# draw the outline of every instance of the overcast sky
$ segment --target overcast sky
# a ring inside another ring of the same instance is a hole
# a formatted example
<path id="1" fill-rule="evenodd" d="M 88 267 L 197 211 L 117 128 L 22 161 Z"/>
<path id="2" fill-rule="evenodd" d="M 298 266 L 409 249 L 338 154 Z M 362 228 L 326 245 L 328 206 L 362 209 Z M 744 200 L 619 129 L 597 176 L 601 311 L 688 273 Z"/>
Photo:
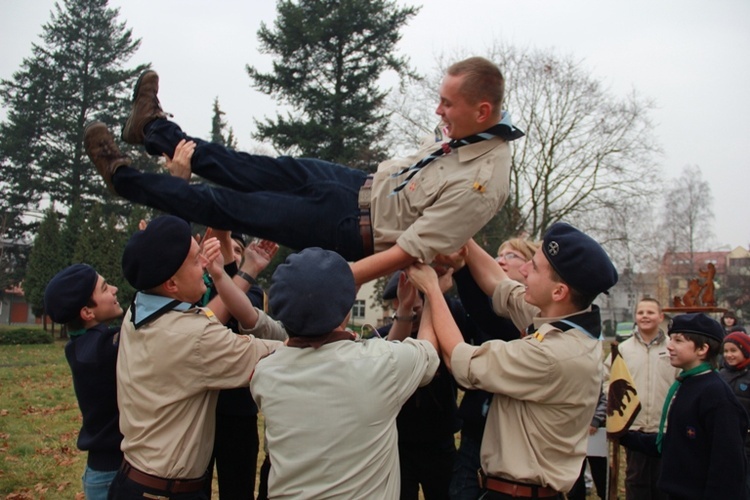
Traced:
<path id="1" fill-rule="evenodd" d="M 747 215 L 750 184 L 749 126 L 750 104 L 750 0 L 635 0 L 614 2 L 598 0 L 471 0 L 459 3 L 454 0 L 429 0 L 404 30 L 398 53 L 408 56 L 422 74 L 434 69 L 436 56 L 460 50 L 479 53 L 495 41 L 556 51 L 576 58 L 615 95 L 622 96 L 633 90 L 655 101 L 657 108 L 652 114 L 656 134 L 664 152 L 661 164 L 665 183 L 678 176 L 685 165 L 698 165 L 712 187 L 716 240 L 713 247 L 750 244 L 750 220 Z M 242 147 L 250 147 L 253 120 L 275 115 L 276 103 L 251 89 L 245 69 L 246 63 L 267 71 L 272 59 L 258 52 L 256 34 L 261 22 L 272 24 L 276 16 L 276 1 L 265 0 L 110 0 L 110 6 L 120 7 L 120 18 L 143 43 L 130 63 L 150 63 L 161 75 L 161 103 L 190 134 L 206 137 L 209 133 L 213 99 L 217 97 Z M 31 53 L 31 43 L 38 42 L 42 24 L 48 22 L 55 0 L 0 0 L 0 78 L 8 80 Z"/>

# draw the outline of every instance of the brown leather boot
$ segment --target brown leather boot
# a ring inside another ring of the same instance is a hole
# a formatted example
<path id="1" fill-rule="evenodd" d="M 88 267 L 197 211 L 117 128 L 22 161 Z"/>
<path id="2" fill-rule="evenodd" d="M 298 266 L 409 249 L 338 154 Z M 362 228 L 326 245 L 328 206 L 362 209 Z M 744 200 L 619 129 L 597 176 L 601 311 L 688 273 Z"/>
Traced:
<path id="1" fill-rule="evenodd" d="M 111 192 L 116 194 L 115 190 L 112 183 L 112 177 L 116 170 L 122 166 L 130 165 L 131 161 L 129 157 L 121 153 L 114 140 L 113 136 L 105 124 L 101 122 L 92 122 L 86 128 L 84 134 L 84 144 L 86 152 L 91 160 L 94 164 Z"/>
<path id="2" fill-rule="evenodd" d="M 162 111 L 158 97 L 159 78 L 157 73 L 152 70 L 147 70 L 140 75 L 135 87 L 131 113 L 122 130 L 121 137 L 124 142 L 131 144 L 142 144 L 144 141 L 144 128 L 146 124 L 158 118 L 166 118 L 167 114 Z"/>

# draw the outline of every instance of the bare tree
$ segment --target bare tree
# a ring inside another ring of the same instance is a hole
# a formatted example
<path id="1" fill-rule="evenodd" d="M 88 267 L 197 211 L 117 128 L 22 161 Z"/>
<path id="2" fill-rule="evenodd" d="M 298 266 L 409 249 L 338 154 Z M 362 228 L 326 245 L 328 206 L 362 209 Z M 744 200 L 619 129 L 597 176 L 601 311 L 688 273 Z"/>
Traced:
<path id="1" fill-rule="evenodd" d="M 624 97 L 614 96 L 577 61 L 570 57 L 559 56 L 552 50 L 519 49 L 512 46 L 497 44 L 487 50 L 484 56 L 497 63 L 506 76 L 505 108 L 512 114 L 515 123 L 528 134 L 525 138 L 512 143 L 511 195 L 500 218 L 507 235 L 525 232 L 537 238 L 553 223 L 562 220 L 573 222 L 609 219 L 632 203 L 648 203 L 658 189 L 656 158 L 660 150 L 653 136 L 649 112 L 654 107 L 651 102 L 642 98 L 634 91 Z M 414 139 L 405 129 L 423 123 L 420 133 L 428 132 L 437 119 L 433 114 L 440 76 L 448 65 L 440 58 L 435 72 L 392 98 L 391 106 L 397 122 L 393 128 L 401 138 Z M 467 55 L 463 54 L 450 58 L 453 62 Z"/>
<path id="2" fill-rule="evenodd" d="M 689 165 L 684 167 L 680 176 L 668 186 L 664 204 L 664 212 L 662 216 L 662 231 L 666 238 L 668 251 L 678 251 L 689 252 L 692 258 L 695 251 L 707 248 L 713 236 L 711 225 L 714 217 L 712 207 L 712 195 L 709 183 L 703 179 L 700 167 L 696 165 Z"/>

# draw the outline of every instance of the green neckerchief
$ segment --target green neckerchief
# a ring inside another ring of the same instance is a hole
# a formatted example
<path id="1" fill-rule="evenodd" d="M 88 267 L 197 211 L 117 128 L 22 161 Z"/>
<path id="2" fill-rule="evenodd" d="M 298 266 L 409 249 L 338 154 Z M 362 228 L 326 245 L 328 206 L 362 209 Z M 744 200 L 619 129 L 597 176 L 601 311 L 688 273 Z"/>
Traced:
<path id="1" fill-rule="evenodd" d="M 670 388 L 667 395 L 663 406 L 656 443 L 658 451 L 661 453 L 664 428 L 666 422 L 667 414 L 674 396 L 678 388 L 685 379 L 694 375 L 701 374 L 712 370 L 711 365 L 705 362 L 689 370 L 680 372 L 675 381 Z"/>
<path id="2" fill-rule="evenodd" d="M 77 330 L 69 332 L 68 331 L 68 336 L 71 338 L 77 337 L 82 335 L 88 330 L 84 328 L 84 329 Z"/>

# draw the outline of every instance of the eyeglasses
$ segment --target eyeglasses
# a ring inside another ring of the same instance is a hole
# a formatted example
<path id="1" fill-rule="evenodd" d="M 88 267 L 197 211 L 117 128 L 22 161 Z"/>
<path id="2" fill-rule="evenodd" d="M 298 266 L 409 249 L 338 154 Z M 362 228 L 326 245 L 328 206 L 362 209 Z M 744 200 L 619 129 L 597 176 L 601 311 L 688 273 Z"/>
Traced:
<path id="1" fill-rule="evenodd" d="M 506 262 L 515 259 L 524 260 L 522 259 L 524 258 L 519 255 L 512 252 L 507 252 L 499 254 L 495 260 L 499 262 L 502 258 L 506 260 Z"/>

